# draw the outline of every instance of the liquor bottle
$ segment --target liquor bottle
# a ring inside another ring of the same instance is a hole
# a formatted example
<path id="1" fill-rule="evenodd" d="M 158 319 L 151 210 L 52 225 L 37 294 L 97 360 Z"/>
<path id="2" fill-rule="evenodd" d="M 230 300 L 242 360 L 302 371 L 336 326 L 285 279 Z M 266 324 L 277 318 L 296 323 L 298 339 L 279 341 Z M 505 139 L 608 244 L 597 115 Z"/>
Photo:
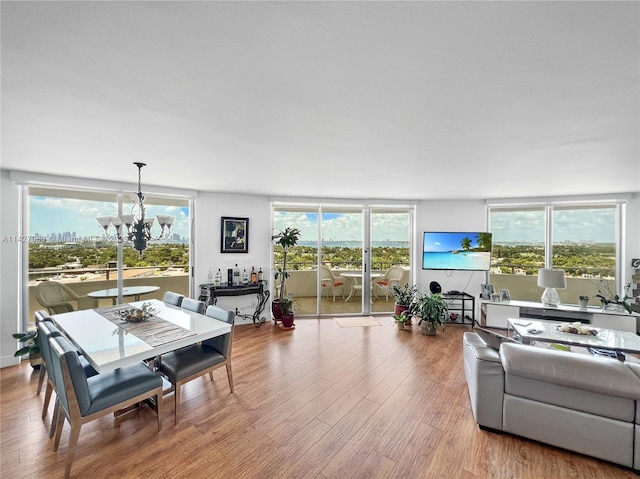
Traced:
<path id="1" fill-rule="evenodd" d="M 222 277 L 220 268 L 219 268 L 215 276 L 214 284 L 217 286 L 220 286 L 222 282 Z"/>
<path id="2" fill-rule="evenodd" d="M 258 274 L 258 281 L 263 281 L 263 273 L 262 268 L 260 268 Z"/>
<path id="3" fill-rule="evenodd" d="M 208 273 L 208 284 L 211 284 L 213 281 L 213 276 L 211 267 L 210 266 Z"/>
<path id="4" fill-rule="evenodd" d="M 251 283 L 256 284 L 258 280 L 258 277 L 254 267 L 252 265 L 251 276 Z"/>
<path id="5" fill-rule="evenodd" d="M 243 285 L 247 285 L 249 282 L 249 277 L 247 272 L 245 267 L 245 269 L 243 269 L 242 278 L 242 283 Z"/>
<path id="6" fill-rule="evenodd" d="M 228 268 L 227 271 L 227 286 L 229 287 L 233 286 L 233 270 L 232 268 Z"/>
<path id="7" fill-rule="evenodd" d="M 240 285 L 241 281 L 240 275 L 240 271 L 237 264 L 235 264 L 235 266 L 233 269 L 233 285 L 236 286 Z"/>

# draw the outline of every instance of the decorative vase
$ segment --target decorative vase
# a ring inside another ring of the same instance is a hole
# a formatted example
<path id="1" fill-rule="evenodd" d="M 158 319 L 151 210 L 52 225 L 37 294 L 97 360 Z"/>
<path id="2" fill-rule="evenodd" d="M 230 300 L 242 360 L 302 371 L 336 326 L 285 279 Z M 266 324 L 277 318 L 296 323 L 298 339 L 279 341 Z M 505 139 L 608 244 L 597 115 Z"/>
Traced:
<path id="1" fill-rule="evenodd" d="M 286 314 L 282 314 L 281 317 L 282 326 L 285 328 L 289 328 L 293 327 L 294 321 L 294 314 L 292 313 L 288 313 Z"/>
<path id="2" fill-rule="evenodd" d="M 604 303 L 603 311 L 619 313 L 622 313 L 626 311 L 623 305 L 615 303 L 610 302 L 605 304 Z"/>
<path id="3" fill-rule="evenodd" d="M 579 309 L 582 311 L 586 311 L 588 308 L 589 299 L 580 299 L 579 302 Z"/>
<path id="4" fill-rule="evenodd" d="M 403 313 L 402 312 L 410 310 L 408 306 L 401 305 L 397 303 L 395 303 L 394 310 L 396 316 L 398 316 Z"/>
<path id="5" fill-rule="evenodd" d="M 276 300 L 273 300 L 271 304 L 272 308 L 272 313 L 274 320 L 274 321 L 281 320 L 282 316 L 282 312 L 281 307 L 279 300 L 275 299 Z"/>

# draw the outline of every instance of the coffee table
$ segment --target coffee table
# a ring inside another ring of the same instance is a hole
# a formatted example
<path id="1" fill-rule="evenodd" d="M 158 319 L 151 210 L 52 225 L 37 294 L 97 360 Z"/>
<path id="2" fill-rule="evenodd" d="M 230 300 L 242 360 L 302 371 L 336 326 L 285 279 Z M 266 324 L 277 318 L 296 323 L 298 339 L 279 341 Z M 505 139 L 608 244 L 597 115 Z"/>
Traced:
<path id="1" fill-rule="evenodd" d="M 600 328 L 594 328 L 588 325 L 589 328 L 597 331 L 598 335 L 585 335 L 562 332 L 558 331 L 559 322 L 533 320 L 526 318 L 508 318 L 508 336 L 513 329 L 521 338 L 524 344 L 529 344 L 533 341 L 538 341 L 604 349 L 639 354 L 640 350 L 640 336 L 629 332 L 619 331 Z"/>

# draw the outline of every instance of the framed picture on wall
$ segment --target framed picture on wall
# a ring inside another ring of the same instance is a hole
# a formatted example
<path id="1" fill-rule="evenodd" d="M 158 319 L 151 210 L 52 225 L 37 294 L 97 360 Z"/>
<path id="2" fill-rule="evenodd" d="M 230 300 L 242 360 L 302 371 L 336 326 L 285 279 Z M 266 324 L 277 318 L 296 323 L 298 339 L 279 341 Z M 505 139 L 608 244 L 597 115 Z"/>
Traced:
<path id="1" fill-rule="evenodd" d="M 491 294 L 495 293 L 495 288 L 493 284 L 481 284 L 481 298 L 486 300 L 490 300 L 491 298 Z"/>
<path id="2" fill-rule="evenodd" d="M 249 222 L 249 218 L 227 217 L 221 217 L 221 253 L 248 253 L 248 244 Z"/>

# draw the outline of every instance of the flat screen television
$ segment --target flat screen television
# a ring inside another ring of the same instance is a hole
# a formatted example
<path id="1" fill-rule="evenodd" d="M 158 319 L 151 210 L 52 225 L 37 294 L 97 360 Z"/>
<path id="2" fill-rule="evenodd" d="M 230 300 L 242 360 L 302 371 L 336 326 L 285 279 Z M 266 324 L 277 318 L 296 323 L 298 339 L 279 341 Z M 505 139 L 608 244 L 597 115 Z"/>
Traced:
<path id="1" fill-rule="evenodd" d="M 423 245 L 422 269 L 429 270 L 456 270 L 479 271 L 489 271 L 491 266 L 492 234 L 481 232 L 424 232 Z"/>

